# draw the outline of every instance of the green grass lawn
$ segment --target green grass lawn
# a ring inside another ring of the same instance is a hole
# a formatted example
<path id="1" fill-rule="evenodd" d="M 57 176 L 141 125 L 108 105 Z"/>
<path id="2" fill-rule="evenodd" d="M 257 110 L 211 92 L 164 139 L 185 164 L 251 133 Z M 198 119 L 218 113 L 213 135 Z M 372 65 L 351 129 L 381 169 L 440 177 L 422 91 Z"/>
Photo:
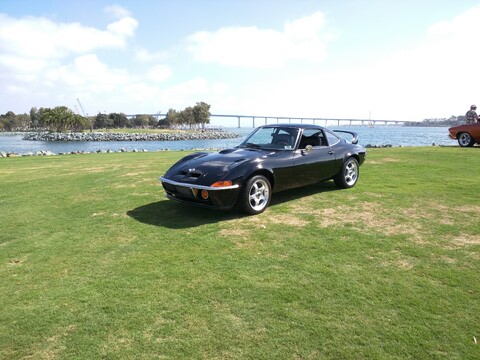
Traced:
<path id="1" fill-rule="evenodd" d="M 261 215 L 248 217 L 238 212 L 219 212 L 190 207 L 166 200 L 158 179 L 184 152 L 122 153 L 0 159 L 0 359 L 381 359 L 479 359 L 480 351 L 480 148 L 423 147 L 415 148 L 370 149 L 356 187 L 340 191 L 330 182 L 274 195 L 271 206 Z"/>

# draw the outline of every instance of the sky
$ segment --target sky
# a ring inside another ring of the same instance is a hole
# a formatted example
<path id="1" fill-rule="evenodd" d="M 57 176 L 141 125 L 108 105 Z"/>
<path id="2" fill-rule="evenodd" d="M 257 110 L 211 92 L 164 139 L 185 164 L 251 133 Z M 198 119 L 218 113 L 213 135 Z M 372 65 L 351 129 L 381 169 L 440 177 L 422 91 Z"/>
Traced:
<path id="1" fill-rule="evenodd" d="M 478 73 L 480 58 L 480 1 L 460 0 L 217 0 L 82 0 L 0 0 L 0 112 L 28 113 L 31 108 L 66 106 L 76 112 L 91 115 L 102 113 L 151 114 L 164 113 L 171 109 L 181 110 L 202 101 L 210 104 L 212 114 L 416 121 L 464 114 L 472 104 L 480 103 Z"/>

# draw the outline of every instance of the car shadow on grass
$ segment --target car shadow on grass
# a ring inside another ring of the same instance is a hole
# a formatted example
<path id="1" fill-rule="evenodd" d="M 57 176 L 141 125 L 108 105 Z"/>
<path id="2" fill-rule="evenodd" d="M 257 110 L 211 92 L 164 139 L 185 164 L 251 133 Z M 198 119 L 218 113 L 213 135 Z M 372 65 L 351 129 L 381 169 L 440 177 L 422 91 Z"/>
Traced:
<path id="1" fill-rule="evenodd" d="M 166 199 L 138 207 L 127 212 L 128 216 L 142 223 L 174 229 L 192 228 L 202 225 L 247 217 L 250 216 L 235 208 L 229 211 L 225 211 L 203 208 L 175 202 Z M 269 207 L 273 207 L 289 201 L 316 194 L 320 194 L 332 191 L 340 190 L 331 181 L 322 183 L 285 191 L 273 194 Z"/>

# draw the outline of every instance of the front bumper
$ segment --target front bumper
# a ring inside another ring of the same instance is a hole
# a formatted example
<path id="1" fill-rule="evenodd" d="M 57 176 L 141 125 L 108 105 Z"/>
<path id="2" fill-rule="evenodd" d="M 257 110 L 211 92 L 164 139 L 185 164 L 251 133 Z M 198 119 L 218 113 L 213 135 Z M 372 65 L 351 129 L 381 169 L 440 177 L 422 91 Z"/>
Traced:
<path id="1" fill-rule="evenodd" d="M 225 187 L 215 187 L 186 183 L 178 182 L 162 177 L 159 178 L 166 193 L 167 198 L 180 202 L 209 208 L 230 209 L 235 205 L 240 189 L 240 185 L 236 184 Z M 206 198 L 202 197 L 202 193 L 208 192 L 208 197 Z"/>

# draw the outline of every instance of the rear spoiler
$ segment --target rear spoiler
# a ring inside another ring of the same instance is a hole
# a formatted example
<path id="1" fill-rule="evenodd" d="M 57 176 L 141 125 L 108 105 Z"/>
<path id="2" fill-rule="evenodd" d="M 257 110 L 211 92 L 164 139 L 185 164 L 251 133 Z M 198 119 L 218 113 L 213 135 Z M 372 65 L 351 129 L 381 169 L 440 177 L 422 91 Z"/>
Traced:
<path id="1" fill-rule="evenodd" d="M 358 142 L 358 134 L 356 132 L 344 130 L 332 130 L 336 133 L 346 133 L 351 135 L 352 137 L 351 141 L 350 139 L 349 141 L 353 144 L 357 144 Z"/>

